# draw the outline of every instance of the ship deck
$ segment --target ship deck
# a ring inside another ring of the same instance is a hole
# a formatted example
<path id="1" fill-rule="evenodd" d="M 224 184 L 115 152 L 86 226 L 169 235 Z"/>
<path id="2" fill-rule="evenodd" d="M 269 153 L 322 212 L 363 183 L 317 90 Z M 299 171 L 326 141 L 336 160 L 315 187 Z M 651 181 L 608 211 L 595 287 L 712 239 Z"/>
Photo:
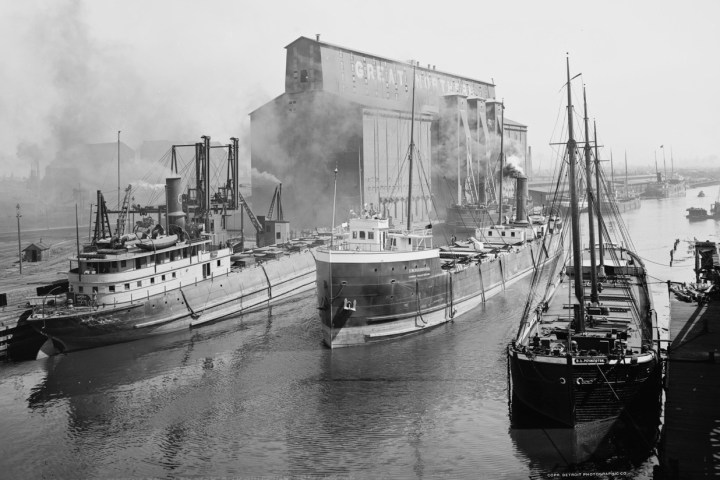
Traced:
<path id="1" fill-rule="evenodd" d="M 642 341 L 639 330 L 634 327 L 638 313 L 634 310 L 632 298 L 638 298 L 641 294 L 640 287 L 633 277 L 624 277 L 615 281 L 604 282 L 602 290 L 599 294 L 599 304 L 608 309 L 607 314 L 591 314 L 600 310 L 586 309 L 590 315 L 590 319 L 586 322 L 585 329 L 587 334 L 593 334 L 604 335 L 613 331 L 628 330 L 627 348 L 640 351 Z M 548 310 L 544 313 L 540 324 L 541 336 L 549 335 L 552 331 L 569 329 L 574 306 L 577 302 L 574 292 L 574 283 L 571 278 L 567 278 L 559 284 L 552 301 L 548 304 Z M 590 286 L 586 285 L 584 289 L 584 297 L 589 300 L 591 292 Z"/>

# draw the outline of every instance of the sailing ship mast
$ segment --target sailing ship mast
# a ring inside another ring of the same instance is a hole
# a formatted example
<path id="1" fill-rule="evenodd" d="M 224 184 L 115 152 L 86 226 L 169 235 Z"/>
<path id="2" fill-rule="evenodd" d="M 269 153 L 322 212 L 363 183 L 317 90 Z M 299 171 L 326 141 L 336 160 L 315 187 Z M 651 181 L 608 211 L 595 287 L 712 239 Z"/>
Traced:
<path id="1" fill-rule="evenodd" d="M 585 329 L 584 318 L 584 289 L 582 275 L 582 260 L 580 240 L 578 197 L 576 189 L 576 167 L 575 162 L 576 142 L 574 139 L 573 128 L 572 101 L 570 77 L 569 64 L 569 57 L 566 60 L 567 76 L 568 108 L 568 139 L 567 146 L 569 158 L 569 179 L 572 241 L 573 258 L 574 288 L 576 298 L 578 302 L 575 307 L 576 332 L 583 332 Z"/>
<path id="2" fill-rule="evenodd" d="M 503 191 L 504 157 L 504 101 L 502 101 L 500 105 L 501 110 L 500 133 L 500 144 L 499 187 L 498 216 L 498 224 L 502 225 L 503 211 Z M 496 124 L 497 122 L 497 111 L 496 113 Z"/>
<path id="3" fill-rule="evenodd" d="M 625 149 L 625 154 L 624 158 L 625 162 L 625 185 L 626 197 L 629 198 L 629 185 L 628 180 L 627 161 L 627 153 Z"/>
<path id="4" fill-rule="evenodd" d="M 595 169 L 597 199 L 597 219 L 598 233 L 599 255 L 599 270 L 600 276 L 604 276 L 604 246 L 602 237 L 603 227 L 601 201 L 602 192 L 600 182 L 600 161 L 598 151 L 597 133 L 595 120 L 593 121 L 594 135 L 595 163 L 594 161 Z M 614 173 L 612 169 L 612 152 L 611 154 L 611 177 L 614 183 Z M 608 205 L 610 205 L 612 201 L 609 194 L 607 197 Z"/>
<path id="5" fill-rule="evenodd" d="M 413 78 L 412 95 L 411 118 L 410 141 L 409 154 L 408 158 L 409 164 L 409 182 L 408 195 L 407 218 L 407 228 L 408 232 L 411 231 L 411 225 L 412 219 L 411 215 L 412 205 L 412 184 L 413 162 L 414 139 L 415 101 L 415 78 L 416 62 L 413 60 Z"/>
<path id="6" fill-rule="evenodd" d="M 592 171 L 591 150 L 589 142 L 589 136 L 586 95 L 585 88 L 583 85 L 584 120 L 585 134 L 585 144 L 584 151 L 585 155 L 586 181 L 586 189 L 587 205 L 590 255 L 591 265 L 590 273 L 591 287 L 591 303 L 597 303 L 598 301 L 596 262 L 595 243 L 595 229 L 593 208 L 596 200 L 593 198 L 592 181 Z"/>

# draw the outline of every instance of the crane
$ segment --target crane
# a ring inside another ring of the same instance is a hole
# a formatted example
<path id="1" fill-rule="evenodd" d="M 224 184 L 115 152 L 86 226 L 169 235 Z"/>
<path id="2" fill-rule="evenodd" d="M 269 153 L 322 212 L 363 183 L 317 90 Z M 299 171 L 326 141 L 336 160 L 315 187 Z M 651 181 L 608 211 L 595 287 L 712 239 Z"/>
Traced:
<path id="1" fill-rule="evenodd" d="M 273 211 L 277 201 L 277 221 L 283 221 L 283 213 L 281 201 L 281 197 L 282 183 L 280 183 L 275 189 L 267 217 L 267 220 L 272 220 Z"/>
<path id="2" fill-rule="evenodd" d="M 129 204 L 131 191 L 131 185 L 128 185 L 125 190 L 125 194 L 122 206 L 120 209 L 119 215 L 117 221 L 116 236 L 119 240 L 125 233 L 125 229 L 127 216 L 129 208 Z"/>
<path id="3" fill-rule="evenodd" d="M 253 213 L 245 199 L 238 188 L 237 194 L 241 204 L 248 215 L 252 224 L 258 233 L 261 234 L 264 230 L 263 226 L 260 223 L 256 217 Z"/>

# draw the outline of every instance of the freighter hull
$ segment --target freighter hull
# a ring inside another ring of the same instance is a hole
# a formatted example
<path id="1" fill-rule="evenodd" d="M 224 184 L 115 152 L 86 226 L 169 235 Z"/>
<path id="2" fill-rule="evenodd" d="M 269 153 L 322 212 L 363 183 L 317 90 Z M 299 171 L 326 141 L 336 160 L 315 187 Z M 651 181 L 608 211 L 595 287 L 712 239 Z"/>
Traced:
<path id="1" fill-rule="evenodd" d="M 545 358 L 535 357 L 511 350 L 510 358 L 511 376 L 515 398 L 534 411 L 545 417 L 569 427 L 575 427 L 592 423 L 613 421 L 642 398 L 641 394 L 647 387 L 657 384 L 656 378 L 660 370 L 659 360 L 653 352 L 640 356 L 628 357 L 623 360 L 611 361 L 589 358 L 567 358 L 563 357 Z"/>
<path id="2" fill-rule="evenodd" d="M 559 235 L 548 249 L 553 255 L 541 255 L 542 239 L 537 239 L 507 252 L 483 260 L 444 268 L 436 250 L 429 252 L 414 252 L 403 255 L 391 252 L 380 253 L 343 251 L 333 252 L 319 250 L 316 257 L 317 271 L 317 294 L 325 344 L 333 348 L 366 344 L 421 332 L 452 320 L 501 292 L 508 286 L 529 276 L 536 268 L 540 268 L 539 259 L 543 258 L 542 264 L 556 264 L 560 251 L 555 244 Z"/>
<path id="3" fill-rule="evenodd" d="M 52 339 L 58 348 L 65 352 L 137 340 L 142 338 L 181 330 L 259 308 L 313 288 L 315 284 L 315 267 L 312 251 L 307 251 L 290 255 L 255 267 L 233 270 L 224 275 L 212 277 L 119 305 L 84 306 L 44 315 L 41 310 L 31 317 L 30 322 L 36 330 Z"/>

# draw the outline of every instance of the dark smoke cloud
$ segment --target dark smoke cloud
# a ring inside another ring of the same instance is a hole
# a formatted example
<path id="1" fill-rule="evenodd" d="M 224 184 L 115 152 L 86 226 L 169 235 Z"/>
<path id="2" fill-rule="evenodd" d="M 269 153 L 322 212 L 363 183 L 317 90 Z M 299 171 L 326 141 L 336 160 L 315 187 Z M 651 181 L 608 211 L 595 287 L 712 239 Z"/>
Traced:
<path id="1" fill-rule="evenodd" d="M 318 226 L 331 227 L 334 184 L 334 168 L 338 167 L 337 208 L 337 221 L 345 221 L 350 208 L 357 209 L 359 204 L 358 159 L 362 127 L 360 108 L 336 97 L 320 94 L 299 96 L 292 108 L 288 107 L 289 97 L 283 96 L 253 114 L 252 123 L 253 134 L 252 141 L 253 166 L 260 172 L 274 175 L 283 182 L 283 201 L 285 216 L 294 228 L 306 228 Z M 269 204 L 273 189 L 259 185 L 253 187 L 253 205 L 261 211 Z"/>
<path id="2" fill-rule="evenodd" d="M 503 169 L 503 175 L 506 177 L 510 177 L 514 178 L 524 174 L 522 166 L 521 159 L 515 156 L 507 156 L 506 159 L 506 163 Z"/>

